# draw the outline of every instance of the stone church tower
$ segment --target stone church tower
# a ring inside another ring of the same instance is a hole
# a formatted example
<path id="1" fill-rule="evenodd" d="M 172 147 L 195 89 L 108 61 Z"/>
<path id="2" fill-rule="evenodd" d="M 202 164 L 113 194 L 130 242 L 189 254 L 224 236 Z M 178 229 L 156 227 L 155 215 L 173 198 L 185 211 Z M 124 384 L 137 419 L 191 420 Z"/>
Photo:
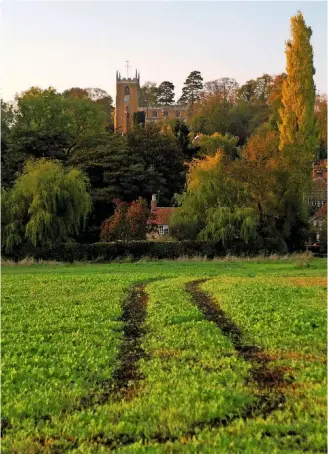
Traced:
<path id="1" fill-rule="evenodd" d="M 139 103 L 140 78 L 140 74 L 136 71 L 134 78 L 122 78 L 119 72 L 116 73 L 116 104 L 114 122 L 114 128 L 115 132 L 125 134 L 132 129 L 133 121 L 133 113 L 138 111 Z"/>

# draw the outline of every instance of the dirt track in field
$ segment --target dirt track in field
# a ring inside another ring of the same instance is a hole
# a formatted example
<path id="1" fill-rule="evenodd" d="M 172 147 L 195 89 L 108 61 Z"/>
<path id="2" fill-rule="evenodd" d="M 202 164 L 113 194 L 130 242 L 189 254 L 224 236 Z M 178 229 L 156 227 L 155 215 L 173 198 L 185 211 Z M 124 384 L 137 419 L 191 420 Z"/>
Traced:
<path id="1" fill-rule="evenodd" d="M 204 315 L 207 320 L 215 323 L 225 336 L 229 337 L 238 355 L 251 364 L 249 382 L 256 390 L 255 394 L 256 402 L 248 406 L 242 413 L 239 411 L 225 418 L 220 418 L 204 422 L 198 422 L 191 426 L 183 435 L 184 440 L 197 436 L 198 431 L 207 428 L 217 428 L 224 427 L 241 418 L 250 419 L 260 416 L 264 418 L 277 409 L 283 408 L 285 401 L 284 389 L 292 383 L 284 378 L 286 372 L 286 368 L 272 366 L 273 358 L 259 347 L 245 343 L 242 331 L 208 294 L 201 290 L 200 285 L 207 280 L 205 279 L 190 282 L 186 284 L 186 290 L 192 297 L 194 303 Z M 88 396 L 82 407 L 85 407 L 102 404 L 109 400 L 131 400 L 138 396 L 144 379 L 138 367 L 138 361 L 146 356 L 141 346 L 142 338 L 144 334 L 144 324 L 147 312 L 147 303 L 148 297 L 145 291 L 145 284 L 137 284 L 132 290 L 123 303 L 123 312 L 120 320 L 124 323 L 123 332 L 123 337 L 118 358 L 118 367 L 109 381 L 100 383 L 100 392 L 95 395 Z M 137 442 L 166 444 L 180 441 L 181 436 L 163 436 L 159 433 L 154 435 L 150 438 L 133 436 L 128 434 L 115 435 L 100 433 L 88 441 L 92 445 L 104 446 L 111 451 Z M 70 438 L 70 446 L 78 447 L 78 440 Z M 43 446 L 51 444 L 52 440 L 39 440 Z M 50 452 L 58 454 L 56 450 L 51 447 Z"/>
<path id="2" fill-rule="evenodd" d="M 124 327 L 123 332 L 124 336 L 121 345 L 120 352 L 118 356 L 120 364 L 119 368 L 115 372 L 113 376 L 114 388 L 114 394 L 126 400 L 133 398 L 137 392 L 139 387 L 140 381 L 144 378 L 139 369 L 137 363 L 145 354 L 141 346 L 141 339 L 144 334 L 144 330 L 143 326 L 146 316 L 147 300 L 148 298 L 145 292 L 145 284 L 138 284 L 133 290 L 131 295 L 125 301 L 123 305 L 123 313 L 121 319 L 124 323 Z"/>
<path id="3" fill-rule="evenodd" d="M 263 349 L 255 345 L 250 345 L 245 342 L 243 332 L 223 310 L 216 301 L 206 293 L 200 289 L 200 285 L 206 281 L 206 279 L 196 281 L 193 281 L 186 284 L 186 289 L 192 297 L 195 304 L 204 315 L 207 320 L 215 323 L 222 333 L 230 339 L 238 355 L 251 364 L 250 376 L 249 381 L 256 385 L 257 391 L 256 395 L 259 399 L 258 405 L 252 406 L 247 409 L 245 416 L 247 418 L 261 415 L 265 417 L 276 409 L 281 408 L 285 401 L 284 389 L 292 384 L 292 370 L 288 368 L 274 366 L 272 355 L 267 354 Z M 286 373 L 289 373 L 289 378 L 285 378 Z"/>

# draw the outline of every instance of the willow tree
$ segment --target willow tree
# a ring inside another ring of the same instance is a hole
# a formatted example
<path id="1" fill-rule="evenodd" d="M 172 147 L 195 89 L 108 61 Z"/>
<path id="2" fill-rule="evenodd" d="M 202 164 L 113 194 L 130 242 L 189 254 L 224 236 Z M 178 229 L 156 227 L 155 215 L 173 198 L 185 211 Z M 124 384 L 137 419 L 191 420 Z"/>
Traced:
<path id="1" fill-rule="evenodd" d="M 21 175 L 16 181 L 12 189 L 3 193 L 2 203 L 3 215 L 3 245 L 6 252 L 10 252 L 16 246 L 26 241 L 34 246 L 50 246 L 55 243 L 66 241 L 71 234 L 77 234 L 85 222 L 87 216 L 91 209 L 91 200 L 88 191 L 88 181 L 81 171 L 74 169 L 65 169 L 60 163 L 44 159 L 36 161 L 27 161 Z"/>
<path id="2" fill-rule="evenodd" d="M 172 235 L 179 239 L 193 239 L 219 241 L 226 245 L 230 245 L 233 241 L 237 237 L 247 242 L 255 238 L 258 221 L 256 209 L 246 205 L 247 196 L 242 185 L 240 185 L 229 171 L 231 163 L 225 159 L 223 150 L 219 150 L 214 156 L 209 155 L 201 159 L 194 159 L 189 166 L 186 191 L 180 196 L 175 197 L 180 207 L 173 213 L 170 224 Z"/>

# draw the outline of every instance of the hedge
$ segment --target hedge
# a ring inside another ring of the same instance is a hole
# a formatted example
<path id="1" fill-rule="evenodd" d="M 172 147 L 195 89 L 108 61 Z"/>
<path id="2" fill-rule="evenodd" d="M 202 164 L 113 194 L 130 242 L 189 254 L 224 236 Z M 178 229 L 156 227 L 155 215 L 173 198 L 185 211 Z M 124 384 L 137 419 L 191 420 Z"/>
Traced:
<path id="1" fill-rule="evenodd" d="M 267 251 L 261 250 L 257 247 L 252 246 L 241 243 L 237 244 L 231 249 L 226 249 L 221 243 L 213 242 L 191 241 L 170 242 L 150 241 L 136 241 L 132 242 L 120 242 L 87 244 L 73 243 L 59 244 L 50 248 L 32 248 L 25 245 L 13 252 L 8 258 L 18 261 L 26 257 L 32 257 L 36 260 L 47 260 L 63 262 L 86 261 L 102 261 L 106 262 L 118 259 L 129 257 L 134 260 L 138 260 L 144 257 L 159 259 L 173 259 L 184 256 L 189 257 L 201 256 L 202 257 L 212 258 L 222 256 L 229 254 L 236 255 L 246 255 L 251 256 L 275 251 Z"/>

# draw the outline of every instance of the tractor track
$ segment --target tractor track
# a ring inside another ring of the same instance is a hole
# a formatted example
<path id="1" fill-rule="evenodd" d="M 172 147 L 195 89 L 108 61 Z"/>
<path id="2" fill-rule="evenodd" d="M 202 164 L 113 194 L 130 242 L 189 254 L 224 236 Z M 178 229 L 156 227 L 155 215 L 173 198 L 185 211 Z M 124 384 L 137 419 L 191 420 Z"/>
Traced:
<path id="1" fill-rule="evenodd" d="M 112 436 L 101 432 L 87 441 L 92 445 L 98 445 L 106 448 L 111 452 L 138 442 L 145 444 L 157 443 L 161 444 L 178 442 L 182 438 L 191 438 L 195 436 L 203 429 L 207 428 L 212 429 L 225 427 L 238 419 L 252 419 L 258 417 L 265 418 L 275 410 L 283 408 L 285 403 L 284 389 L 291 383 L 284 378 L 286 371 L 283 367 L 269 367 L 273 359 L 260 347 L 246 344 L 241 330 L 210 296 L 198 287 L 209 279 L 202 279 L 187 283 L 185 287 L 187 292 L 191 295 L 194 303 L 204 315 L 207 320 L 215 323 L 225 336 L 229 337 L 238 355 L 251 364 L 249 381 L 256 387 L 256 401 L 245 408 L 228 417 L 214 419 L 210 421 L 194 423 L 189 429 L 179 436 L 164 436 L 159 433 L 148 438 L 141 436 L 132 436 L 124 433 L 117 436 Z M 130 400 L 136 397 L 140 391 L 142 382 L 144 378 L 138 367 L 138 360 L 147 357 L 140 343 L 145 333 L 144 324 L 146 318 L 148 297 L 145 291 L 146 282 L 135 285 L 123 303 L 123 311 L 120 320 L 124 322 L 123 337 L 118 357 L 119 365 L 110 380 L 101 383 L 101 393 L 94 396 L 87 396 L 80 406 L 81 409 L 92 406 L 102 404 L 109 400 Z M 73 437 L 67 437 L 73 448 L 79 447 L 78 440 Z M 43 445 L 48 444 L 50 439 L 42 439 L 37 440 Z M 49 450 L 54 454 L 60 453 L 54 448 Z"/>
<path id="2" fill-rule="evenodd" d="M 205 316 L 206 320 L 214 322 L 219 329 L 230 339 L 238 355 L 251 364 L 250 375 L 249 381 L 256 386 L 257 392 L 255 393 L 256 401 L 250 404 L 245 408 L 228 417 L 212 419 L 211 421 L 202 422 L 198 422 L 194 424 L 180 436 L 164 436 L 160 434 L 156 434 L 149 438 L 137 437 L 124 434 L 114 438 L 108 437 L 104 434 L 100 434 L 92 440 L 93 443 L 107 447 L 110 451 L 142 441 L 144 443 L 157 443 L 161 444 L 178 442 L 181 438 L 191 438 L 195 436 L 203 429 L 207 428 L 212 429 L 225 427 L 236 420 L 241 419 L 247 420 L 258 417 L 267 418 L 273 411 L 284 408 L 285 400 L 284 389 L 291 383 L 290 379 L 286 380 L 284 376 L 286 372 L 286 368 L 280 367 L 272 367 L 272 358 L 264 350 L 257 346 L 246 344 L 242 331 L 208 294 L 207 294 L 198 287 L 208 279 L 202 279 L 200 280 L 192 281 L 186 284 L 186 290 L 192 297 L 194 303 Z"/>
<path id="3" fill-rule="evenodd" d="M 81 400 L 79 407 L 73 410 L 78 410 L 97 405 L 103 404 L 110 400 L 130 400 L 136 396 L 140 389 L 143 376 L 138 367 L 138 361 L 146 355 L 141 345 L 141 339 L 145 333 L 143 325 L 145 320 L 148 296 L 145 292 L 145 283 L 138 283 L 132 287 L 128 295 L 123 302 L 122 314 L 118 321 L 123 321 L 123 338 L 120 345 L 120 349 L 117 357 L 118 365 L 111 378 L 107 380 L 103 380 L 97 383 L 97 390 Z"/>
<path id="4" fill-rule="evenodd" d="M 259 407 L 262 408 L 260 415 L 265 417 L 277 408 L 281 408 L 285 401 L 284 388 L 290 385 L 293 379 L 289 376 L 288 381 L 285 377 L 286 372 L 291 370 L 284 367 L 272 366 L 272 357 L 266 353 L 263 349 L 255 345 L 250 345 L 245 342 L 243 333 L 240 329 L 222 309 L 216 301 L 198 287 L 208 279 L 200 279 L 202 280 L 193 281 L 186 284 L 186 290 L 192 296 L 194 303 L 204 315 L 207 320 L 213 322 L 222 332 L 226 336 L 230 339 L 239 357 L 240 357 L 251 364 L 250 375 L 250 381 L 256 385 L 258 391 L 257 396 L 259 399 Z M 247 418 L 251 416 L 252 410 L 250 407 Z"/>

